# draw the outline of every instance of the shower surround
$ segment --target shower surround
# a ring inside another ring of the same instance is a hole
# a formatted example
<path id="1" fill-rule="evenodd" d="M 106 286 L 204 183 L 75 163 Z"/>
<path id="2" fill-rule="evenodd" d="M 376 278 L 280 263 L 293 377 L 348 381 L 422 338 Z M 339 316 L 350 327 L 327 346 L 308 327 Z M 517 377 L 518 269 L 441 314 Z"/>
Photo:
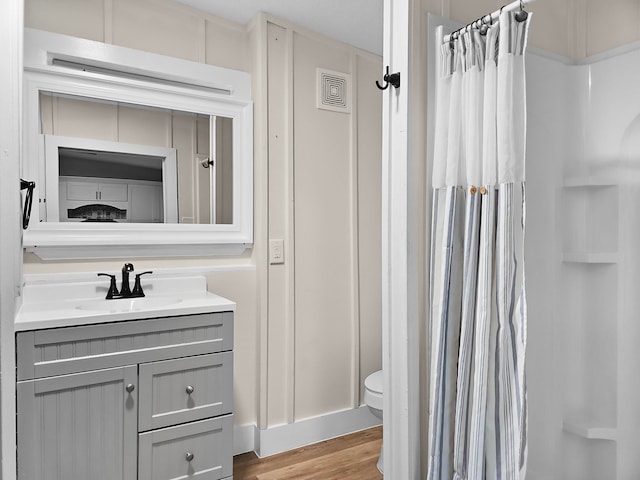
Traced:
<path id="1" fill-rule="evenodd" d="M 530 410 L 529 467 L 527 480 L 562 480 L 636 479 L 640 474 L 640 459 L 637 454 L 640 418 L 637 408 L 640 392 L 637 380 L 639 328 L 633 312 L 640 308 L 640 297 L 634 293 L 634 286 L 639 284 L 640 257 L 636 252 L 635 237 L 640 231 L 640 216 L 634 213 L 640 188 L 640 106 L 637 101 L 640 82 L 640 44 L 633 44 L 576 62 L 530 48 L 527 59 L 528 115 L 527 168 L 528 204 L 526 262 L 529 312 L 528 375 Z"/>

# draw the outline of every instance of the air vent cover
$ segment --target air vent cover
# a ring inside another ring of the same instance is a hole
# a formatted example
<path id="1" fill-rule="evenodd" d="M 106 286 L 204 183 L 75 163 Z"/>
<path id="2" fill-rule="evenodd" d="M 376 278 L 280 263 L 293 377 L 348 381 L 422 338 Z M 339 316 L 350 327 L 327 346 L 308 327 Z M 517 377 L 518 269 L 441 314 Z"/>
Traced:
<path id="1" fill-rule="evenodd" d="M 351 113 L 351 75 L 344 73 L 318 68 L 317 69 L 317 108 L 344 113 Z"/>

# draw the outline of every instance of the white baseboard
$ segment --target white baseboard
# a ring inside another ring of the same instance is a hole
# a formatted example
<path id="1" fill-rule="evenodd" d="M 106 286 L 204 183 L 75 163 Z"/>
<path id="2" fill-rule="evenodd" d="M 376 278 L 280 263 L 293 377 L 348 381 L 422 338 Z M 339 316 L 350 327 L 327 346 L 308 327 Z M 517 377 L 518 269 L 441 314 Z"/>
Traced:
<path id="1" fill-rule="evenodd" d="M 236 455 L 253 451 L 255 450 L 256 433 L 257 429 L 253 423 L 249 425 L 235 426 L 233 434 L 233 454 Z"/>
<path id="2" fill-rule="evenodd" d="M 362 406 L 358 408 L 340 411 L 298 421 L 294 423 L 275 426 L 262 430 L 253 425 L 235 426 L 234 431 L 234 455 L 253 451 L 262 458 L 326 440 L 380 425 L 380 420 L 372 414 L 367 406 Z"/>

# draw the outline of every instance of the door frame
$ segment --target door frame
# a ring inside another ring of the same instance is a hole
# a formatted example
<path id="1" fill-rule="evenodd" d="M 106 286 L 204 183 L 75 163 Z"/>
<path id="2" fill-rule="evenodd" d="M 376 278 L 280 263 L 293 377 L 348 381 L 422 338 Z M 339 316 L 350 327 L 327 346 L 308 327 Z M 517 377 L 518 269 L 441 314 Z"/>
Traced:
<path id="1" fill-rule="evenodd" d="M 0 425 L 0 450 L 2 465 L 0 472 L 0 478 L 7 480 L 16 479 L 15 363 L 14 325 L 16 312 L 21 293 L 22 260 L 19 180 L 20 176 L 21 136 L 23 11 L 24 7 L 23 0 L 5 0 L 0 6 L 0 65 L 4 65 L 0 72 L 0 132 L 0 164 L 2 171 L 0 178 L 0 249 Z"/>
<path id="2" fill-rule="evenodd" d="M 382 190 L 382 331 L 384 408 L 383 413 L 384 474 L 386 478 L 416 480 L 420 478 L 420 399 L 419 364 L 419 321 L 411 305 L 410 290 L 410 265 L 417 260 L 416 251 L 410 240 L 409 219 L 414 217 L 413 203 L 409 197 L 409 160 L 410 144 L 409 131 L 410 65 L 410 31 L 411 11 L 414 2 L 410 0 L 384 0 L 383 66 L 389 65 L 391 73 L 401 72 L 401 84 L 399 88 L 389 87 L 383 93 Z"/>

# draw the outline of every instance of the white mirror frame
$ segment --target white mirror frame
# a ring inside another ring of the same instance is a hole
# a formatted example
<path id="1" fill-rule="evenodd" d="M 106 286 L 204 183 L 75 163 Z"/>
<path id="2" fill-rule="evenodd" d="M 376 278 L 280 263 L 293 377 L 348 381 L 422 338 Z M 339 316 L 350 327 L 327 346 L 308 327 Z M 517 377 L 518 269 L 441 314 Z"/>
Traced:
<path id="1" fill-rule="evenodd" d="M 240 253 L 253 244 L 253 105 L 251 99 L 251 79 L 248 73 L 42 31 L 25 28 L 24 57 L 24 109 L 22 178 L 36 182 L 31 222 L 23 237 L 23 247 L 44 259 L 105 258 L 159 256 L 229 255 Z M 233 224 L 93 224 L 61 222 L 43 222 L 45 199 L 53 193 L 46 190 L 46 178 L 44 137 L 40 132 L 39 94 L 43 91 L 226 117 L 233 119 Z M 53 59 L 88 66 L 87 71 L 54 64 Z"/>

